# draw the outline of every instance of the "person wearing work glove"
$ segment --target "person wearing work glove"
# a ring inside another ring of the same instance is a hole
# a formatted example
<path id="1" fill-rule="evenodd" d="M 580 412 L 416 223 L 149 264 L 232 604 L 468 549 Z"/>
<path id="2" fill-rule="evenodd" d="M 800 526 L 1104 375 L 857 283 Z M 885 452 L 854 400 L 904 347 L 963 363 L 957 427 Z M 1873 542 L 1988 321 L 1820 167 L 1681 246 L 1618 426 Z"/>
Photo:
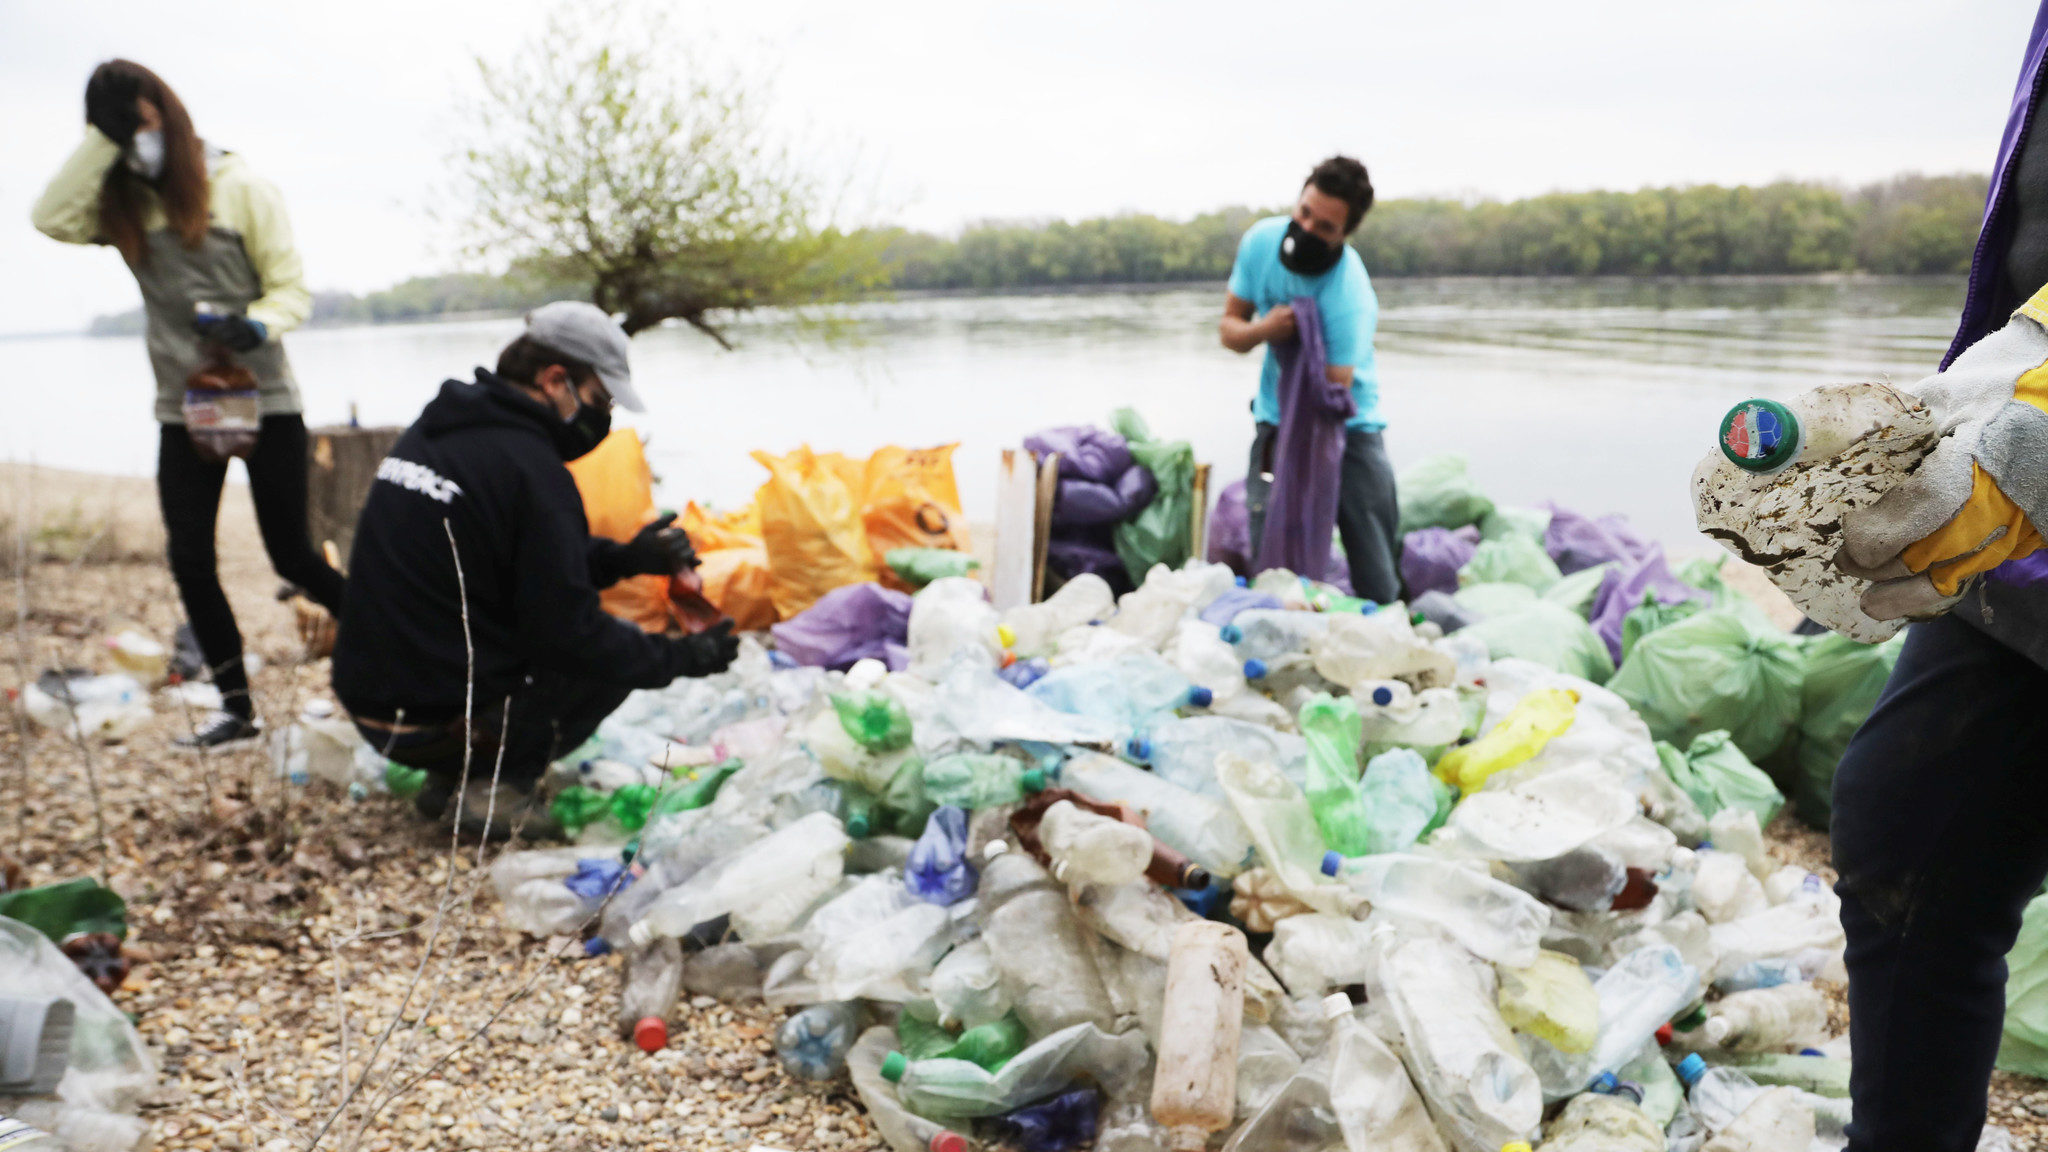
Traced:
<path id="1" fill-rule="evenodd" d="M 725 671 L 739 651 L 730 623 L 687 637 L 651 634 L 602 610 L 598 589 L 630 575 L 669 575 L 696 562 L 688 536 L 661 517 L 624 542 L 592 539 L 581 497 L 566 465 L 608 437 L 613 403 L 644 412 L 628 368 L 628 337 L 612 319 L 589 303 L 557 302 L 529 313 L 524 332 L 500 353 L 495 370 L 477 369 L 473 381 L 447 381 L 382 462 L 359 519 L 333 662 L 333 687 L 371 747 L 387 758 L 428 773 L 414 806 L 427 818 L 442 818 L 452 806 L 464 831 L 496 836 L 521 826 L 529 836 L 550 830 L 538 786 L 549 764 L 581 745 L 632 690 Z"/>
<path id="2" fill-rule="evenodd" d="M 1940 372 L 1912 388 L 1947 434 L 1911 477 L 1875 504 L 1844 519 L 1838 567 L 1881 580 L 1864 596 L 1863 609 L 1876 618 L 1922 618 L 1907 630 L 1888 682 L 1835 769 L 1830 833 L 1846 947 L 1852 1066 L 1848 1152 L 1970 1152 L 1977 1148 L 2005 1014 L 2006 962 L 2026 909 L 2048 879 L 2048 709 L 2048 556 L 2038 532 L 2048 511 L 2048 139 L 2048 118 L 2036 108 L 2048 79 L 2048 4 L 2042 5 L 2033 26 L 1994 174 L 1959 329 Z"/>
<path id="3" fill-rule="evenodd" d="M 252 499 L 265 548 L 278 574 L 331 614 L 340 608 L 345 581 L 309 540 L 307 516 L 307 436 L 295 379 L 279 338 L 308 317 L 312 303 L 280 193 L 241 159 L 200 139 L 178 95 L 150 69 L 124 59 L 97 66 L 85 89 L 85 137 L 36 201 L 30 219 L 38 230 L 60 242 L 109 246 L 119 252 L 141 288 L 160 433 L 157 479 L 171 567 L 188 619 L 224 703 L 176 746 L 201 753 L 254 743 L 259 734 L 242 659 L 242 638 L 217 574 L 214 533 L 228 465 L 187 419 L 188 383 L 225 358 L 255 392 L 236 413 Z"/>

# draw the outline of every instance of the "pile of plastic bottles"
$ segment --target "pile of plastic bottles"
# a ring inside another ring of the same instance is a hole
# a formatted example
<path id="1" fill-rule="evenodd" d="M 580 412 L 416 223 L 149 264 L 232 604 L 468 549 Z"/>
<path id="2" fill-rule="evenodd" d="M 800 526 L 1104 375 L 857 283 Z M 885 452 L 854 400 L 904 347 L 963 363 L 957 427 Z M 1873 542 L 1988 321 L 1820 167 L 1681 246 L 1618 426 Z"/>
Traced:
<path id="1" fill-rule="evenodd" d="M 1848 1117 L 1846 1040 L 1830 1037 L 1818 978 L 1841 978 L 1839 903 L 1819 876 L 1769 861 L 1753 809 L 1733 804 L 1711 813 L 1672 780 L 1641 717 L 1605 688 L 1525 659 L 1490 660 L 1486 644 L 1277 571 L 1246 585 L 1221 565 L 1158 568 L 1119 602 L 1097 577 L 1078 577 L 1044 602 L 998 613 L 971 579 L 939 579 L 914 599 L 904 669 L 864 660 L 844 673 L 792 666 L 750 641 L 730 673 L 635 695 L 561 771 L 575 778 L 556 803 L 578 843 L 500 857 L 493 874 L 510 923 L 537 934 L 585 933 L 590 952 L 621 951 L 627 973 L 617 1026 L 650 1051 L 662 1047 L 682 990 L 794 1009 L 776 1039 L 789 1071 L 807 1079 L 849 1075 L 881 1136 L 898 1152 L 982 1146 L 1148 1152 L 1222 1146 L 1245 1152 L 1562 1149 L 1584 1152 L 1794 1152 L 1842 1146 Z"/>

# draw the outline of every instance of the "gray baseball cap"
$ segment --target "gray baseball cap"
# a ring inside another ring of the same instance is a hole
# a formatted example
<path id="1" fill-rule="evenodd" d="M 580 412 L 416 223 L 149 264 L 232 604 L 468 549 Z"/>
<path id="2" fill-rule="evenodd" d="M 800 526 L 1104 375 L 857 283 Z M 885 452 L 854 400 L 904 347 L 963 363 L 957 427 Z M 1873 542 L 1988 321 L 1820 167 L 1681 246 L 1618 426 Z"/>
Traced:
<path id="1" fill-rule="evenodd" d="M 620 326 L 594 304 L 578 301 L 557 301 L 527 313 L 525 335 L 542 345 L 590 364 L 614 401 L 631 412 L 647 411 L 631 382 L 628 358 L 630 339 Z"/>

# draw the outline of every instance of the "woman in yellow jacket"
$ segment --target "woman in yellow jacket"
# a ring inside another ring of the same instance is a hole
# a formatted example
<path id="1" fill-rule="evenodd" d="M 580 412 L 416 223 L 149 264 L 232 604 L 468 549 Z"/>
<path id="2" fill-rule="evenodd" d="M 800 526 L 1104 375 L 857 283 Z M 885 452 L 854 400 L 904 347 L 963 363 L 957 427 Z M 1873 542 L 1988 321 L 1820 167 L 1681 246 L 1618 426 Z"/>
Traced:
<path id="1" fill-rule="evenodd" d="M 277 572 L 331 612 L 341 605 L 343 578 L 314 551 L 307 532 L 307 441 L 298 391 L 279 337 L 308 317 L 312 305 L 280 196 L 274 186 L 254 175 L 239 157 L 204 143 L 175 93 L 149 69 L 122 59 L 98 66 L 86 86 L 86 136 L 32 209 L 35 228 L 62 242 L 115 246 L 137 279 L 145 303 L 147 348 L 156 379 L 155 416 L 161 424 L 158 483 L 171 567 L 194 632 L 223 696 L 223 707 L 177 744 L 191 750 L 221 749 L 258 737 L 242 656 L 242 639 L 217 575 L 214 529 L 229 456 L 243 455 L 262 539 Z"/>

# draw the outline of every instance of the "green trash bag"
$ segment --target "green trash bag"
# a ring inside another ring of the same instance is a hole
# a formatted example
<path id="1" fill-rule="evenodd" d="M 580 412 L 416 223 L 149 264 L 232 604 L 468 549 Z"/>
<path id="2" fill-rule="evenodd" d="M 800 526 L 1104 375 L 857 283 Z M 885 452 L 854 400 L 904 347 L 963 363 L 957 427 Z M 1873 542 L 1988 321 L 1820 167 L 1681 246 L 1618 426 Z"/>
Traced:
<path id="1" fill-rule="evenodd" d="M 1786 742 L 1799 718 L 1803 664 L 1800 640 L 1731 609 L 1716 609 L 1698 614 L 1643 637 L 1608 685 L 1644 719 L 1655 737 L 1684 747 L 1702 733 L 1725 729 L 1752 763 L 1764 760 Z"/>
<path id="2" fill-rule="evenodd" d="M 1114 528 L 1114 546 L 1133 582 L 1142 583 L 1153 565 L 1162 563 L 1177 570 L 1190 558 L 1195 460 L 1193 447 L 1185 441 L 1154 441 L 1143 418 L 1132 408 L 1121 408 L 1112 415 L 1112 430 L 1124 437 L 1135 460 L 1151 471 L 1157 483 L 1157 493 L 1147 507 Z"/>
<path id="3" fill-rule="evenodd" d="M 1628 612 L 1623 620 L 1621 639 L 1622 658 L 1625 662 L 1639 640 L 1643 637 L 1706 610 L 1707 605 L 1697 600 L 1684 600 L 1669 605 L 1658 603 L 1654 590 L 1646 592 L 1642 603 Z"/>
<path id="4" fill-rule="evenodd" d="M 1614 567 L 1613 562 L 1607 562 L 1564 576 L 1541 592 L 1542 599 L 1574 611 L 1583 618 L 1590 618 L 1593 605 L 1610 569 Z"/>
<path id="5" fill-rule="evenodd" d="M 1466 586 L 1453 593 L 1454 601 L 1473 618 L 1482 619 L 1519 612 L 1541 599 L 1534 590 L 1523 584 L 1507 583 L 1480 583 Z"/>
<path id="6" fill-rule="evenodd" d="M 1783 807 L 1785 798 L 1769 776 L 1754 764 L 1734 744 L 1728 732 L 1719 730 L 1698 735 L 1684 753 L 1661 741 L 1657 747 L 1660 761 L 1673 782 L 1695 802 L 1704 817 L 1710 819 L 1726 807 L 1740 807 L 1755 813 L 1760 827 L 1768 825 Z"/>
<path id="7" fill-rule="evenodd" d="M 1897 660 L 1904 642 L 1904 633 L 1878 645 L 1862 644 L 1831 633 L 1808 640 L 1805 650 L 1801 716 L 1793 737 L 1765 767 L 1771 770 L 1804 822 L 1825 830 L 1831 817 L 1831 789 L 1837 765 L 1851 738 L 1870 713 Z"/>
<path id="8" fill-rule="evenodd" d="M 106 933 L 125 939 L 127 927 L 125 902 L 121 896 L 87 876 L 45 885 L 0 893 L 0 915 L 27 924 L 58 944 L 76 935 Z"/>
<path id="9" fill-rule="evenodd" d="M 1425 459 L 1399 475 L 1396 483 L 1399 506 L 1399 531 L 1402 536 L 1425 527 L 1459 528 L 1479 523 L 1494 511 L 1494 505 L 1469 477 L 1465 457 L 1458 454 L 1443 454 Z"/>
<path id="10" fill-rule="evenodd" d="M 941 578 L 966 576 L 980 566 L 979 561 L 967 553 L 951 549 L 907 547 L 889 550 L 884 557 L 884 561 L 894 574 L 914 588 L 921 588 Z"/>
<path id="11" fill-rule="evenodd" d="M 1503 583 L 1523 584 L 1540 593 L 1556 584 L 1562 578 L 1558 566 L 1548 555 L 1540 543 L 1525 537 L 1511 536 L 1504 539 L 1484 541 L 1478 545 L 1472 558 L 1459 571 L 1460 584 Z"/>
<path id="12" fill-rule="evenodd" d="M 2048 1077 L 2048 895 L 2037 896 L 2025 910 L 2015 945 L 2007 957 L 2006 1009 L 2003 1034 L 1995 1065 L 2000 1069 L 2038 1077 Z"/>
<path id="13" fill-rule="evenodd" d="M 1495 540 L 1513 537 L 1523 537 L 1541 544 L 1545 538 L 1552 514 L 1546 509 L 1498 505 L 1479 522 L 1482 540 Z"/>
<path id="14" fill-rule="evenodd" d="M 832 694 L 830 700 L 847 735 L 869 752 L 880 754 L 896 751 L 908 745 L 912 737 L 911 720 L 904 706 L 888 693 L 876 690 Z"/>
<path id="15" fill-rule="evenodd" d="M 1475 637 L 1486 643 L 1492 659 L 1515 658 L 1529 660 L 1597 684 L 1606 683 L 1614 673 L 1613 662 L 1605 644 L 1584 619 L 1567 608 L 1535 598 L 1521 608 L 1485 618 L 1463 629 L 1459 635 Z"/>

